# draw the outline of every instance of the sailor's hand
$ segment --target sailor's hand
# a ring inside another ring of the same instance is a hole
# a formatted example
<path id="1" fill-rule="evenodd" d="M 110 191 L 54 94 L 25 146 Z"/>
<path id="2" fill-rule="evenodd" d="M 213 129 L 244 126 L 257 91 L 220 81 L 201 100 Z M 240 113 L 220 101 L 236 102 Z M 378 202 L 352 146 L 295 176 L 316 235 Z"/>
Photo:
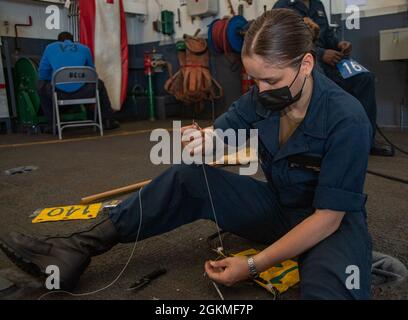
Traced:
<path id="1" fill-rule="evenodd" d="M 188 147 L 191 143 L 198 140 L 202 138 L 203 134 L 202 129 L 195 123 L 192 125 L 181 128 L 182 142 L 183 149 Z"/>
<path id="2" fill-rule="evenodd" d="M 338 46 L 338 47 L 345 56 L 349 56 L 351 54 L 352 50 L 352 44 L 350 42 L 346 41 L 341 41 Z"/>
<path id="3" fill-rule="evenodd" d="M 323 56 L 323 61 L 324 63 L 329 65 L 334 66 L 338 63 L 343 59 L 344 55 L 342 52 L 334 51 L 336 50 L 326 49 Z"/>
<path id="4" fill-rule="evenodd" d="M 205 155 L 205 146 L 211 144 L 214 137 L 214 130 L 211 128 L 202 129 L 196 124 L 181 129 L 183 147 L 186 151 L 190 153 L 191 156 L 198 155 Z M 210 148 L 209 152 L 213 152 Z"/>
<path id="5" fill-rule="evenodd" d="M 234 258 L 229 258 L 219 261 L 207 261 L 205 265 L 205 271 L 209 278 L 217 283 L 221 284 L 225 286 L 230 287 L 240 282 L 250 279 L 250 274 L 248 264 L 248 257 L 232 257 Z"/>

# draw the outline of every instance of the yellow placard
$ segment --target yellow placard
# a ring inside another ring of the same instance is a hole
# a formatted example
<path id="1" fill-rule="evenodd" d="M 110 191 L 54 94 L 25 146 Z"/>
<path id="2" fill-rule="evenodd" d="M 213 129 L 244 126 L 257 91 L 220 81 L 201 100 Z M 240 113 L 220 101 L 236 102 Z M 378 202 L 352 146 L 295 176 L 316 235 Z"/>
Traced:
<path id="1" fill-rule="evenodd" d="M 270 292 L 274 294 L 274 290 L 276 290 L 281 294 L 282 294 L 292 287 L 298 284 L 300 281 L 299 267 L 297 262 L 291 260 L 287 260 L 287 261 L 275 266 L 264 272 L 260 274 L 260 277 L 254 281 L 261 286 Z M 233 255 L 234 256 L 254 256 L 260 252 L 254 249 L 252 249 Z"/>
<path id="2" fill-rule="evenodd" d="M 101 210 L 103 203 L 84 206 L 77 205 L 73 206 L 60 207 L 50 208 L 43 209 L 36 218 L 33 219 L 32 224 L 50 222 L 62 221 L 81 220 L 88 220 L 96 218 Z"/>

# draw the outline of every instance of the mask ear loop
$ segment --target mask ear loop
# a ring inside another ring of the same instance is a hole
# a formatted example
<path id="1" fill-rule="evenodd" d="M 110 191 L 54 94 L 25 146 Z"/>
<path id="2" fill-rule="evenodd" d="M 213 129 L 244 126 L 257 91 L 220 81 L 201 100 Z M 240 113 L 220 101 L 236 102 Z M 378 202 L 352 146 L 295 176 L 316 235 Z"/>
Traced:
<path id="1" fill-rule="evenodd" d="M 289 87 L 290 88 L 291 88 L 297 79 L 300 73 L 304 57 L 305 57 L 307 53 L 303 55 L 301 59 L 300 65 L 297 73 L 294 79 Z M 303 85 L 304 87 L 305 82 Z"/>
<path id="2" fill-rule="evenodd" d="M 290 106 L 285 109 L 281 111 L 281 117 L 283 117 L 287 115 L 288 113 L 294 109 L 292 105 Z M 301 89 L 299 92 L 296 97 L 299 95 L 301 95 L 303 92 L 303 90 L 305 86 L 307 79 L 307 78 L 306 76 Z"/>
<path id="3" fill-rule="evenodd" d="M 301 61 L 300 66 L 296 76 L 289 88 L 290 89 L 293 85 L 298 77 L 300 73 L 301 68 L 303 60 L 307 53 L 302 57 L 302 63 Z M 281 111 L 281 117 L 285 116 L 286 115 L 292 110 L 293 110 L 292 106 L 290 106 L 284 110 Z M 296 97 L 302 94 L 307 80 L 307 77 L 305 77 L 301 90 L 299 92 L 295 97 Z"/>

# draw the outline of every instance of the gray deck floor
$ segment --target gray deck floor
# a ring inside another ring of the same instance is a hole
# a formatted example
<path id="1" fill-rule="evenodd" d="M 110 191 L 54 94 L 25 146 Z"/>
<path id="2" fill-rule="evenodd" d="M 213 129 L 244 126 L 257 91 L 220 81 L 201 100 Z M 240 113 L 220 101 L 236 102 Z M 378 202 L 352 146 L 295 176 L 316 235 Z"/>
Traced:
<path id="1" fill-rule="evenodd" d="M 33 225 L 28 217 L 36 209 L 45 207 L 76 204 L 85 196 L 124 186 L 155 177 L 167 168 L 151 165 L 149 155 L 152 144 L 149 140 L 149 130 L 155 127 L 170 128 L 172 124 L 168 121 L 155 123 L 141 122 L 125 123 L 119 131 L 112 132 L 103 138 L 96 138 L 92 133 L 72 131 L 68 132 L 66 140 L 60 144 L 53 136 L 0 135 L 0 233 L 14 230 L 36 235 L 41 235 L 73 231 L 91 222 L 70 222 Z M 206 243 L 206 238 L 216 232 L 215 224 L 204 221 L 198 221 L 167 234 L 140 242 L 137 247 L 136 254 L 124 275 L 116 284 L 107 290 L 81 299 L 155 299 L 166 300 L 191 299 L 196 300 L 219 299 L 218 295 L 211 283 L 203 277 L 203 265 L 206 260 L 216 258 Z M 395 256 L 408 266 L 408 186 L 368 175 L 366 189 L 369 198 L 368 207 L 370 228 L 374 241 L 375 250 Z M 88 292 L 104 287 L 114 279 L 124 266 L 132 250 L 133 245 L 119 245 L 105 255 L 95 258 L 82 278 L 76 293 Z M 0 252 L 0 275 L 18 283 L 25 283 L 24 289 L 18 290 L 4 298 L 37 299 L 41 294 L 36 282 L 19 271 Z M 408 180 L 408 157 L 398 154 L 394 159 L 371 157 L 370 169 Z M 221 288 L 226 299 L 273 299 L 266 291 L 250 283 L 245 283 L 233 288 Z M 127 287 L 144 275 L 160 267 L 168 268 L 168 273 L 145 289 L 136 293 L 125 292 Z M 387 289 L 377 294 L 378 299 L 408 299 L 408 284 L 403 284 L 396 288 Z M 256 246 L 234 236 L 228 236 L 225 240 L 231 251 L 238 251 Z M 27 165 L 39 166 L 38 170 L 28 174 L 12 176 L 3 175 L 4 170 Z M 408 133 L 387 132 L 396 144 L 408 149 Z M 297 299 L 299 290 L 294 289 L 284 295 L 283 299 Z M 59 294 L 48 298 L 59 299 L 79 299 Z"/>

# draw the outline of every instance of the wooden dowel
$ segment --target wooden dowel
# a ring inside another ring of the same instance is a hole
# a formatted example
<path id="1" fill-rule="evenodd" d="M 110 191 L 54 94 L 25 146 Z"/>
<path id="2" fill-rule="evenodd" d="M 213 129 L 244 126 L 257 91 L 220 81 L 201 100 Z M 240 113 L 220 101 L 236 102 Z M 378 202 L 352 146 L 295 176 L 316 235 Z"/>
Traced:
<path id="1" fill-rule="evenodd" d="M 140 189 L 148 185 L 152 180 L 148 180 L 139 183 L 124 187 L 116 189 L 102 193 L 86 197 L 82 199 L 81 200 L 81 204 L 86 205 L 98 201 L 114 197 L 120 195 L 131 193 Z"/>

